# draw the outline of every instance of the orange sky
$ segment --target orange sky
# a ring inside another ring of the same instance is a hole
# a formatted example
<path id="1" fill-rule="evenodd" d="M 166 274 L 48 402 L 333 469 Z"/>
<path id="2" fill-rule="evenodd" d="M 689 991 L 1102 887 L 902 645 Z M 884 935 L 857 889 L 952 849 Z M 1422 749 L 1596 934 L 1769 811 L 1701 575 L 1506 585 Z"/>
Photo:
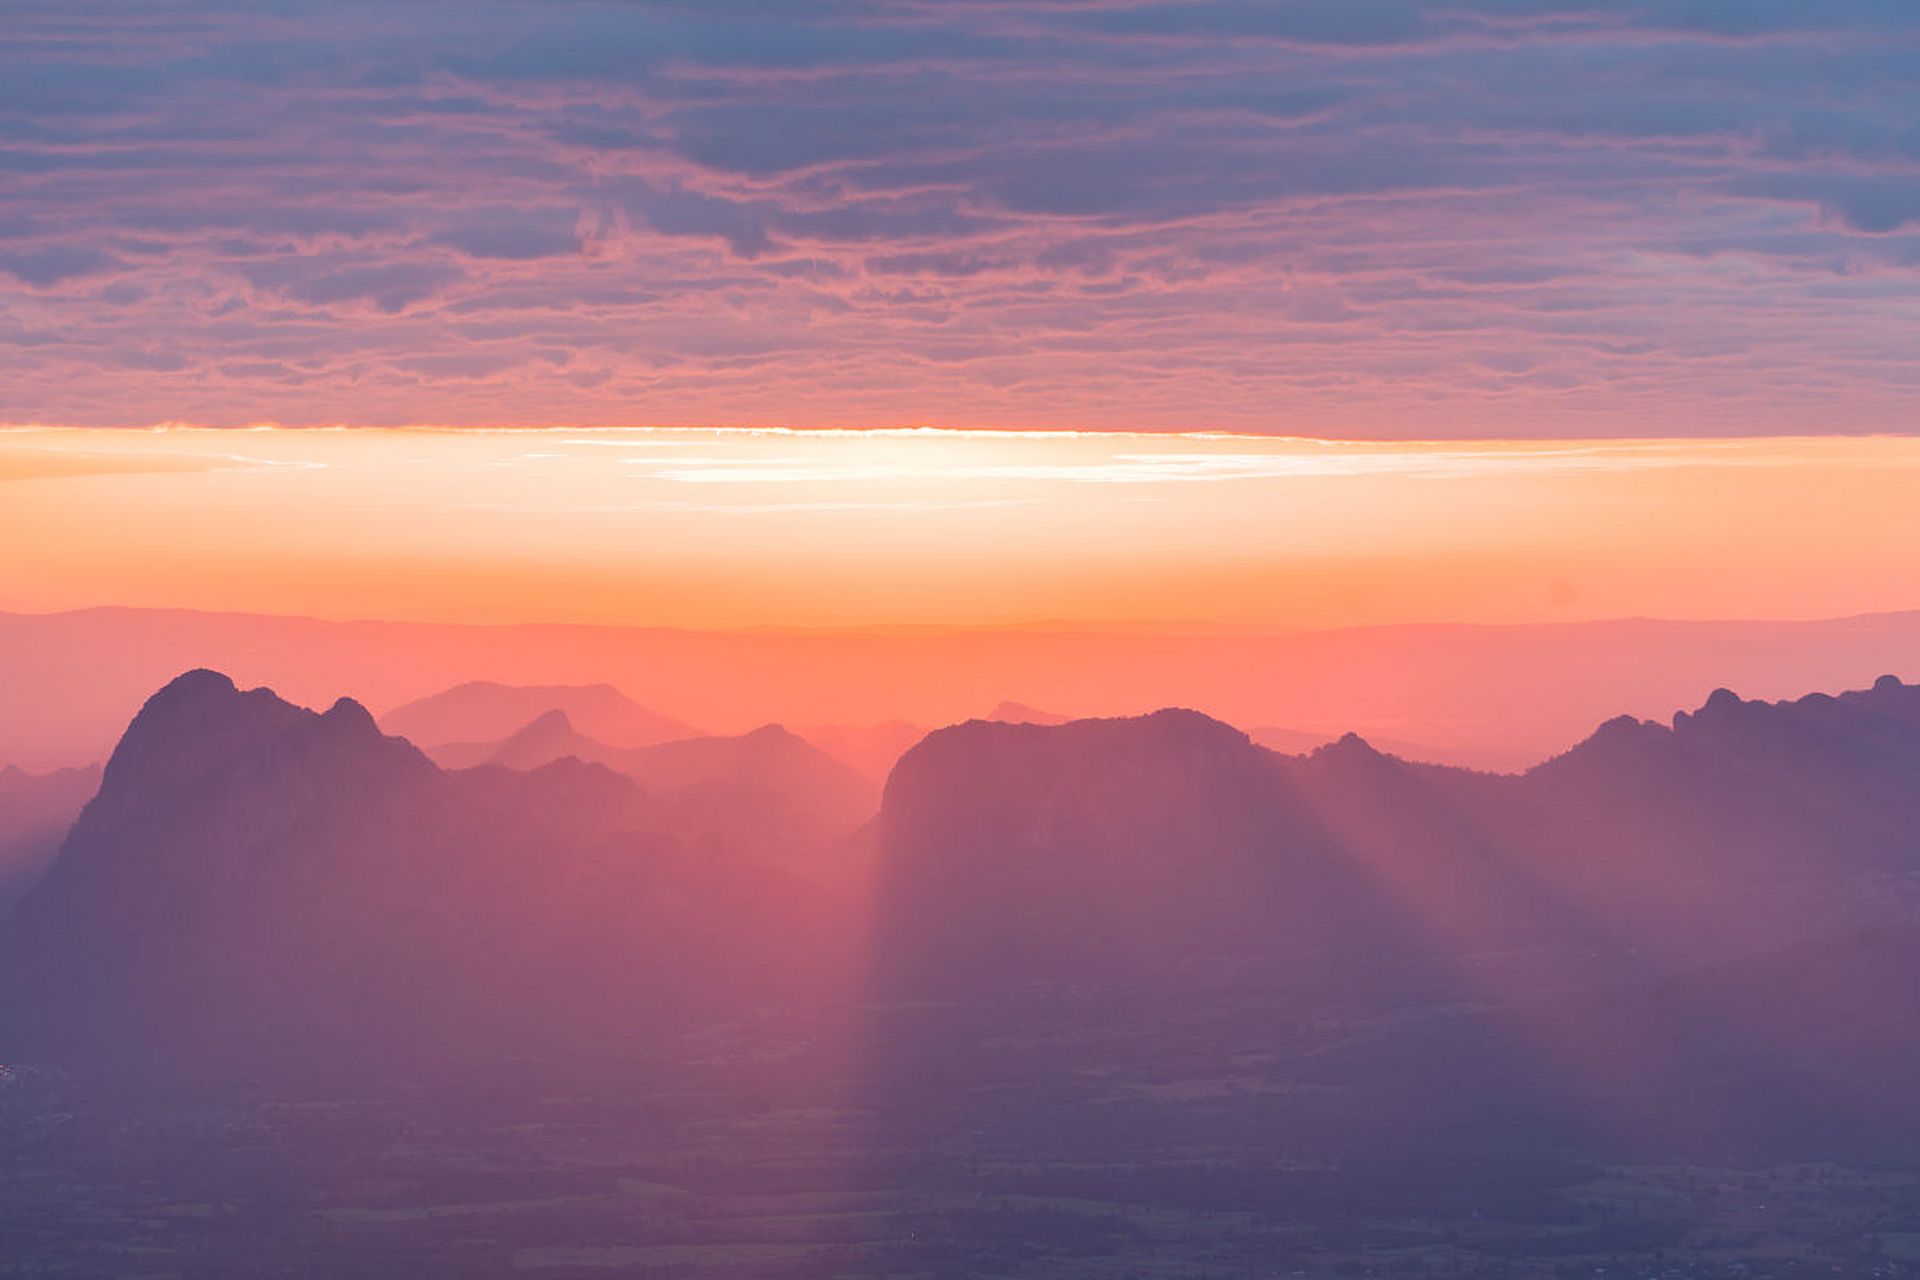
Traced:
<path id="1" fill-rule="evenodd" d="M 437 621 L 556 621 L 709 627 L 1072 622 L 1157 625 L 1318 627 L 1421 620 L 1524 621 L 1628 616 L 1792 618 L 1920 606 L 1919 439 L 1891 437 L 1597 442 L 1347 443 L 1233 436 L 962 432 L 218 430 L 101 431 L 19 428 L 0 433 L 0 607 L 24 612 L 119 604 Z"/>

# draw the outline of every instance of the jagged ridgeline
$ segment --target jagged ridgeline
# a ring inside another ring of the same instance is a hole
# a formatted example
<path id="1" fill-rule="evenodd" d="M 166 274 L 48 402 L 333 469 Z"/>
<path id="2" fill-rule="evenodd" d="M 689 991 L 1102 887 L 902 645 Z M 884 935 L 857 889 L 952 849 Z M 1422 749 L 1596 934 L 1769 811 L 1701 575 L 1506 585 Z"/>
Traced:
<path id="1" fill-rule="evenodd" d="M 1261 749 L 1238 730 L 1190 711 L 1054 724 L 975 721 L 934 732 L 901 759 L 870 822 L 844 770 L 782 730 L 617 749 L 583 735 L 565 714 L 538 714 L 482 765 L 445 769 L 344 699 L 322 714 L 197 670 L 156 693 L 130 726 L 45 880 L 6 923 L 4 1046 L 10 1056 L 195 1080 L 239 1073 L 462 1076 L 512 1062 L 552 1072 L 673 1055 L 688 1034 L 779 1010 L 797 1043 L 860 1027 L 858 1086 L 888 1098 L 1031 1070 L 1063 1079 L 1118 1052 L 1264 1054 L 1363 1114 L 1484 1120 L 1483 1107 L 1615 1121 L 1620 1133 L 1785 1143 L 1907 1132 L 1916 1116 L 1903 1081 L 1920 1063 L 1920 1018 L 1908 979 L 1920 950 L 1920 690 L 1888 677 L 1864 691 L 1768 705 L 1721 693 L 1666 725 L 1622 719 L 1527 774 L 1497 775 L 1402 762 L 1351 736 L 1298 757 Z M 1037 1027 L 1081 1036 L 1035 1059 Z M 1367 1033 L 1314 1038 L 1329 1017 Z"/>
<path id="2" fill-rule="evenodd" d="M 266 1071 L 486 1062 L 501 1055 L 558 1057 L 619 1051 L 696 1009 L 709 1016 L 787 984 L 801 968 L 785 924 L 809 892 L 781 862 L 787 846 L 728 847 L 685 794 L 659 794 L 604 766 L 566 758 L 532 769 L 442 770 L 404 739 L 383 736 L 365 709 L 347 698 L 320 714 L 199 670 L 157 692 L 130 725 L 52 869 L 6 926 L 8 1053 L 111 1068 Z"/>

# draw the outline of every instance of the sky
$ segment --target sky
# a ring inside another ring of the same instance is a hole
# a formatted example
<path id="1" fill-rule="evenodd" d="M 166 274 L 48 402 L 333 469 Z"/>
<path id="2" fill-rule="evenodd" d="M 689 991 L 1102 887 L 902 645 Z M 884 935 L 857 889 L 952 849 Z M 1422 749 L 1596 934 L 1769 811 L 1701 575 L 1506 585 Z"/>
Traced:
<path id="1" fill-rule="evenodd" d="M 77 430 L 0 431 L 0 611 L 49 612 L 109 604 L 453 623 L 575 622 L 702 629 L 1087 626 L 1184 632 L 1328 628 L 1426 621 L 1529 623 L 1629 617 L 1795 619 L 1912 608 L 1920 599 L 1920 437 L 1785 437 L 1737 440 L 1344 442 L 1256 436 L 1109 432 L 624 430 Z"/>
<path id="2" fill-rule="evenodd" d="M 888 0 L 646 2 L 0 3 L 0 421 L 90 427 L 192 424 L 1055 428 L 1428 440 L 1817 435 L 1911 430 L 1920 394 L 1920 9 L 1906 0 Z"/>

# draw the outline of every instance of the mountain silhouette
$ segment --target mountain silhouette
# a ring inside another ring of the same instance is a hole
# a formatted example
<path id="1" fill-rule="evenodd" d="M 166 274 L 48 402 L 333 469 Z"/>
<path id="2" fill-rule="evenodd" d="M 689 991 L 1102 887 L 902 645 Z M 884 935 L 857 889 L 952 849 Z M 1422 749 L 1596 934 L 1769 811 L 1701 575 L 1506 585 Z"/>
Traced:
<path id="1" fill-rule="evenodd" d="M 605 764 L 606 758 L 618 754 L 618 750 L 577 731 L 566 711 L 554 707 L 502 738 L 490 741 L 445 743 L 424 748 L 429 757 L 446 769 L 465 769 L 491 763 L 525 771 L 567 757 Z"/>
<path id="2" fill-rule="evenodd" d="M 771 943 L 792 936 L 768 923 L 766 909 L 794 910 L 778 868 L 716 861 L 712 847 L 692 848 L 671 828 L 671 816 L 633 780 L 597 765 L 565 760 L 528 772 L 495 767 L 445 773 L 403 739 L 384 736 L 361 705 L 343 698 L 323 714 L 291 705 L 264 689 L 241 692 L 224 675 L 195 670 L 155 693 L 128 728 L 54 865 L 9 920 L 4 940 L 6 1050 L 118 1067 L 347 1072 L 403 1062 L 484 1063 L 509 1055 L 608 1055 L 678 1011 L 721 1008 L 749 971 L 790 972 L 791 961 L 765 961 Z"/>
<path id="3" fill-rule="evenodd" d="M 1020 724 L 1056 725 L 1066 723 L 1074 718 L 1043 710 L 1014 700 L 1002 700 L 983 718 L 990 721 Z"/>
<path id="4" fill-rule="evenodd" d="M 843 836 L 871 816 L 879 793 L 872 781 L 782 726 L 768 725 L 743 735 L 692 737 L 640 748 L 618 749 L 576 731 L 567 712 L 554 708 L 496 743 L 451 744 L 428 752 L 444 768 L 459 769 L 488 764 L 526 771 L 568 758 L 598 764 L 631 777 L 680 811 L 684 827 L 739 844 L 806 846 Z"/>
<path id="5" fill-rule="evenodd" d="M 1345 734 L 1337 732 L 1322 732 L 1279 726 L 1262 726 L 1249 727 L 1248 734 L 1259 745 L 1284 754 L 1308 754 L 1339 739 Z M 1380 736 L 1369 733 L 1366 740 L 1381 751 L 1409 760 L 1433 762 L 1445 761 L 1448 753 L 1440 749 L 1398 738 Z"/>
<path id="6" fill-rule="evenodd" d="M 449 744 L 480 744 L 497 742 L 551 711 L 562 711 L 576 730 L 594 740 L 616 748 L 636 748 L 694 736 L 697 731 L 680 722 L 640 706 L 611 685 L 514 685 L 474 680 L 395 708 L 381 718 L 386 730 L 430 750 Z"/>
<path id="7" fill-rule="evenodd" d="M 1724 689 L 1667 725 L 1620 717 L 1562 755 L 1517 776 L 1403 762 L 1351 734 L 1301 757 L 1264 750 L 1238 731 L 1190 711 L 1050 726 L 976 721 L 936 732 L 904 756 L 888 785 L 879 825 L 902 951 L 894 972 L 964 973 L 977 961 L 1048 973 L 1037 957 L 1083 947 L 1086 973 L 1126 974 L 1140 952 L 1260 959 L 1297 940 L 1315 955 L 1503 954 L 1580 939 L 1580 952 L 1687 960 L 1782 946 L 1820 931 L 1887 925 L 1908 909 L 1904 879 L 1920 868 L 1920 689 L 1887 676 L 1867 690 L 1780 703 L 1744 701 Z"/>
<path id="8" fill-rule="evenodd" d="M 1120 1045 L 1140 1044 L 1144 1070 L 1231 1074 L 1236 1055 L 1298 1055 L 1303 1021 L 1353 1027 L 1303 1060 L 1301 1080 L 1326 1093 L 1293 1123 L 1380 1132 L 1397 1159 L 1429 1138 L 1453 1150 L 1519 1139 L 1537 1153 L 1561 1142 L 1623 1156 L 1751 1161 L 1896 1151 L 1920 1133 L 1920 1108 L 1902 1082 L 1920 1067 L 1920 998 L 1910 977 L 1920 943 L 1920 690 L 1889 677 L 1862 691 L 1766 704 L 1721 691 L 1665 724 L 1621 718 L 1527 774 L 1499 775 L 1399 761 L 1351 734 L 1301 757 L 1266 751 L 1229 726 L 1185 710 L 1050 726 L 975 721 L 936 732 L 901 759 L 880 814 L 873 981 L 900 1012 L 876 1039 L 879 1081 L 941 1078 L 977 1090 L 1007 1076 L 1009 1050 L 1064 1024 L 1103 1029 L 1060 1041 L 1045 1069 L 1059 1077 L 1112 1070 Z"/>
<path id="9" fill-rule="evenodd" d="M 871 725 L 808 725 L 794 730 L 800 737 L 852 768 L 870 783 L 875 799 L 901 755 L 928 733 L 925 727 L 897 720 Z"/>
<path id="10" fill-rule="evenodd" d="M 1268 751 L 1231 726 L 1190 710 L 1049 725 L 976 720 L 930 733 L 899 760 L 873 823 L 837 845 L 809 813 L 859 821 L 858 776 L 782 728 L 619 751 L 578 732 L 565 712 L 545 712 L 498 742 L 489 762 L 447 771 L 344 698 L 320 713 L 198 670 L 156 692 L 129 726 L 57 859 L 0 935 L 0 1054 L 203 1081 L 249 1074 L 435 1078 L 513 1070 L 621 1071 L 684 1030 L 853 1001 L 862 1008 L 867 1101 L 905 1118 L 1019 1077 L 1061 1083 L 1125 1062 L 1148 1075 L 1221 1073 L 1243 1058 L 1292 1064 L 1286 1133 L 1370 1134 L 1384 1149 L 1543 1134 L 1705 1159 L 1804 1156 L 1843 1140 L 1866 1152 L 1920 1133 L 1903 1081 L 1920 1068 L 1920 1009 L 1907 960 L 1919 954 L 1920 690 L 1888 677 L 1867 690 L 1767 704 L 1722 691 L 1665 724 L 1620 717 L 1528 773 L 1503 775 L 1406 762 L 1350 734 L 1302 756 Z"/>
<path id="11" fill-rule="evenodd" d="M 1198 706 L 1246 728 L 1264 725 L 1348 728 L 1431 746 L 1444 761 L 1505 769 L 1535 764 L 1617 712 L 1647 715 L 1696 702 L 1717 683 L 1778 697 L 1845 685 L 1862 673 L 1905 669 L 1920 649 L 1920 612 L 1794 622 L 1610 621 L 1509 625 L 1416 624 L 1306 631 L 1170 635 L 1156 630 L 946 629 L 702 632 L 655 628 L 349 622 L 189 610 L 104 608 L 49 614 L 0 613 L 0 759 L 37 771 L 103 759 L 146 696 L 182 669 L 209 665 L 313 706 L 346 689 L 379 712 L 472 679 L 518 686 L 610 685 L 658 699 L 691 725 L 912 723 L 933 728 L 977 715 L 1011 693 L 1041 708 Z M 498 740 L 559 703 L 547 696 L 484 723 L 420 727 L 388 720 L 388 729 L 424 746 Z M 629 743 L 576 714 L 579 730 L 616 746 Z M 689 736 L 685 727 L 654 739 Z"/>
<path id="12" fill-rule="evenodd" d="M 1526 891 L 1489 851 L 1491 839 L 1458 820 L 1456 806 L 1487 783 L 1481 775 L 1410 764 L 1380 754 L 1352 735 L 1302 758 L 1263 749 L 1242 732 L 1196 712 L 1171 709 L 1136 718 L 1075 721 L 1056 726 L 977 721 L 935 732 L 905 756 L 889 781 L 880 818 L 883 954 L 889 980 L 985 981 L 1162 982 L 1178 971 L 1229 974 L 1255 967 L 1287 982 L 1336 973 L 1360 981 L 1434 948 L 1427 931 L 1466 927 L 1454 915 L 1498 913 Z M 1516 921 L 1515 939 L 1546 921 Z"/>
<path id="13" fill-rule="evenodd" d="M 664 791 L 715 789 L 739 794 L 751 791 L 819 815 L 822 820 L 849 829 L 871 814 L 869 784 L 849 767 L 780 725 L 765 725 L 744 735 L 696 737 L 626 752 L 612 764 L 650 787 Z"/>

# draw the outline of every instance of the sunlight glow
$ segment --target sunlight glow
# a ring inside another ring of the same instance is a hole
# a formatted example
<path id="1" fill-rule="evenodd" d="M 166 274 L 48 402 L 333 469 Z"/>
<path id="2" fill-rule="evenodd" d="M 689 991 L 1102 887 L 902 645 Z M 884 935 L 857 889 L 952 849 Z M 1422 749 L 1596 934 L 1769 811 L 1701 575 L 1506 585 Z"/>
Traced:
<path id="1" fill-rule="evenodd" d="M 1516 621 L 1636 615 L 1707 617 L 1832 615 L 1920 604 L 1920 574 L 1904 550 L 1920 543 L 1920 513 L 1911 501 L 1920 441 L 1885 437 L 1530 443 L 1365 443 L 1214 435 L 696 430 L 521 431 L 190 429 L 109 432 L 27 427 L 0 432 L 0 535 L 12 551 L 0 576 L 0 608 L 35 611 L 111 603 L 442 621 L 553 621 L 713 627 L 1048 623 L 1305 627 L 1421 620 Z"/>

